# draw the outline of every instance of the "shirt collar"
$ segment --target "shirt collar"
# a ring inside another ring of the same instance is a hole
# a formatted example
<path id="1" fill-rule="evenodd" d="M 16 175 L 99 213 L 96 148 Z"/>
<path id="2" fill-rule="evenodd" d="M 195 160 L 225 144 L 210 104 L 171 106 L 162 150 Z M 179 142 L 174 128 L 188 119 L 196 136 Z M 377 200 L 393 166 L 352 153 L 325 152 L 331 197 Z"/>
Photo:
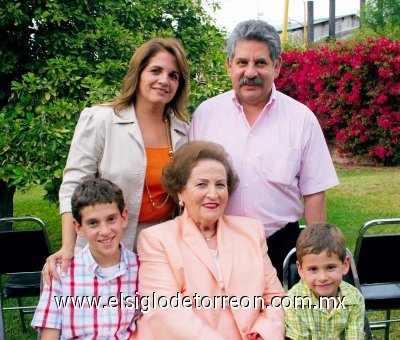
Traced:
<path id="1" fill-rule="evenodd" d="M 347 306 L 350 305 L 354 305 L 359 303 L 353 291 L 352 293 L 352 288 L 358 289 L 355 287 L 354 287 L 346 282 L 342 281 L 340 285 L 339 286 L 339 297 L 346 297 L 344 304 Z"/>
<path id="2" fill-rule="evenodd" d="M 348 306 L 353 305 L 358 303 L 355 294 L 351 291 L 351 287 L 353 287 L 353 286 L 343 281 L 339 284 L 338 290 L 338 294 L 339 298 L 341 298 L 345 297 L 344 304 L 346 306 Z M 313 306 L 314 305 L 318 305 L 318 300 L 314 293 L 313 292 L 306 284 L 304 280 L 300 280 L 300 283 L 302 291 L 304 291 L 306 296 L 310 296 L 312 301 Z"/>
<path id="3" fill-rule="evenodd" d="M 82 252 L 83 260 L 84 264 L 93 275 L 98 277 L 104 279 L 101 274 L 100 271 L 100 267 L 98 263 L 94 259 L 89 247 L 88 243 L 83 250 Z M 126 256 L 127 256 L 126 251 L 121 242 L 120 244 L 120 248 L 121 254 L 120 258 L 119 269 L 115 274 L 113 277 L 112 277 L 108 279 L 112 279 L 118 276 L 120 276 L 126 273 L 128 269 L 128 264 Z"/>
<path id="4" fill-rule="evenodd" d="M 116 114 L 113 115 L 113 124 L 124 124 L 133 123 L 137 122 L 136 112 L 133 104 L 132 104 L 118 112 L 120 113 Z M 182 135 L 187 135 L 187 129 L 188 123 L 182 121 L 177 118 L 174 113 L 170 110 L 167 114 L 168 114 L 172 132 L 175 131 Z"/>
<path id="5" fill-rule="evenodd" d="M 123 109 L 118 112 L 118 116 L 114 111 L 113 119 L 113 123 L 118 124 L 122 124 L 133 123 L 137 120 L 133 104 L 130 104 L 130 105 Z"/>
<path id="6" fill-rule="evenodd" d="M 274 105 L 276 103 L 277 93 L 276 87 L 274 83 L 272 84 L 271 95 L 269 100 L 266 104 L 261 112 L 262 113 L 266 112 L 268 114 L 270 113 L 271 109 Z M 240 103 L 238 98 L 234 90 L 232 90 L 232 95 L 231 99 L 235 106 L 240 109 L 239 112 L 243 112 L 243 107 Z"/>

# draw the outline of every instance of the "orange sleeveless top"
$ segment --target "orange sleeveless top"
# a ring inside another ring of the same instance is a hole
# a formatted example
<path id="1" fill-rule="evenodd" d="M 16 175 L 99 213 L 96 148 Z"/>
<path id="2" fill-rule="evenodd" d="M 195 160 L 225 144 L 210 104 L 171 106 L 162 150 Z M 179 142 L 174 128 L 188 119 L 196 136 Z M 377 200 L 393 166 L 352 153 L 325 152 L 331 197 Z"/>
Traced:
<path id="1" fill-rule="evenodd" d="M 139 222 L 154 222 L 168 218 L 172 214 L 173 206 L 173 199 L 169 197 L 165 204 L 163 205 L 167 195 L 161 186 L 161 176 L 163 167 L 170 164 L 171 159 L 168 153 L 170 149 L 169 147 L 146 147 L 147 164 L 146 171 L 145 184 L 143 190 L 143 195 L 141 207 L 139 215 Z M 154 207 L 148 195 L 147 186 L 149 190 L 153 201 L 158 208 Z"/>

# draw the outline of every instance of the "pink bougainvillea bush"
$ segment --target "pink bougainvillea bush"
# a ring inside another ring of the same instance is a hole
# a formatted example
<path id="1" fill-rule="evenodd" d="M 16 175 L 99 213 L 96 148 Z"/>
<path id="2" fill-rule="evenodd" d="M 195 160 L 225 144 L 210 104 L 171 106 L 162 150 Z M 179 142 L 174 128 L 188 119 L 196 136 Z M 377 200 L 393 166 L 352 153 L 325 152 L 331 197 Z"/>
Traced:
<path id="1" fill-rule="evenodd" d="M 302 52 L 294 51 L 282 53 L 283 60 L 280 76 L 276 83 L 278 89 L 305 104 L 316 114 L 327 138 L 337 138 L 339 151 L 344 155 L 365 157 L 386 165 L 400 165 L 400 41 L 392 41 L 383 37 L 378 39 L 368 39 L 358 45 L 355 41 L 338 42 L 334 45 L 324 45 Z"/>

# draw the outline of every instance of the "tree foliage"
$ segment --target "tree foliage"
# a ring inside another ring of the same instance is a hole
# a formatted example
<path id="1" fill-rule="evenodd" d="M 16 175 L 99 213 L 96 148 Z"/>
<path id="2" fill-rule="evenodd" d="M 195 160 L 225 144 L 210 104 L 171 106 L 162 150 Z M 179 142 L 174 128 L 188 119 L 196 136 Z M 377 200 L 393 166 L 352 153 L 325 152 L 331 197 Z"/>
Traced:
<path id="1" fill-rule="evenodd" d="M 370 36 L 370 37 L 376 35 L 381 36 L 385 35 L 394 38 L 400 38 L 400 0 L 368 0 L 363 7 L 361 13 L 361 17 L 362 31 Z"/>
<path id="2" fill-rule="evenodd" d="M 0 123 L 2 130 L 0 137 L 0 179 L 10 187 L 23 188 L 45 183 L 48 198 L 56 198 L 75 125 L 80 112 L 85 106 L 111 100 L 118 92 L 129 61 L 136 47 L 152 37 L 175 37 L 181 41 L 188 54 L 191 70 L 192 109 L 201 101 L 222 91 L 229 85 L 224 66 L 223 35 L 203 9 L 201 0 L 35 0 L 27 1 L 3 0 L 0 10 L 1 47 L 0 52 Z"/>

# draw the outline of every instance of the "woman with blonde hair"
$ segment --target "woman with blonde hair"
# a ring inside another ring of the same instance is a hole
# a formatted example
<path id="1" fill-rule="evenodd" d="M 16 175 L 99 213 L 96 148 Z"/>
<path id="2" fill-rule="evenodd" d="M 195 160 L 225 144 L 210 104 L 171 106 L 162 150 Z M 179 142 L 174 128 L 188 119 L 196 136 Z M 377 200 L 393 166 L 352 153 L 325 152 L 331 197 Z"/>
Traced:
<path id="1" fill-rule="evenodd" d="M 62 218 L 62 246 L 60 250 L 48 258 L 46 267 L 43 274 L 45 281 L 49 283 L 49 273 L 59 278 L 56 271 L 56 262 L 61 262 L 62 274 L 73 255 L 74 249 L 82 248 L 85 242 L 76 235 L 72 224 L 71 197 L 75 187 L 85 179 L 98 177 L 107 179 L 115 183 L 122 189 L 129 214 L 129 224 L 125 231 L 122 243 L 128 250 L 134 250 L 138 233 L 142 229 L 170 218 L 174 208 L 174 202 L 161 186 L 161 169 L 170 162 L 176 149 L 188 141 L 188 114 L 186 110 L 189 94 L 189 68 L 185 53 L 180 43 L 174 39 L 157 38 L 146 42 L 136 50 L 131 59 L 128 71 L 123 80 L 121 95 L 112 102 L 94 106 L 83 110 L 78 121 L 70 149 L 60 191 L 60 211 Z"/>

